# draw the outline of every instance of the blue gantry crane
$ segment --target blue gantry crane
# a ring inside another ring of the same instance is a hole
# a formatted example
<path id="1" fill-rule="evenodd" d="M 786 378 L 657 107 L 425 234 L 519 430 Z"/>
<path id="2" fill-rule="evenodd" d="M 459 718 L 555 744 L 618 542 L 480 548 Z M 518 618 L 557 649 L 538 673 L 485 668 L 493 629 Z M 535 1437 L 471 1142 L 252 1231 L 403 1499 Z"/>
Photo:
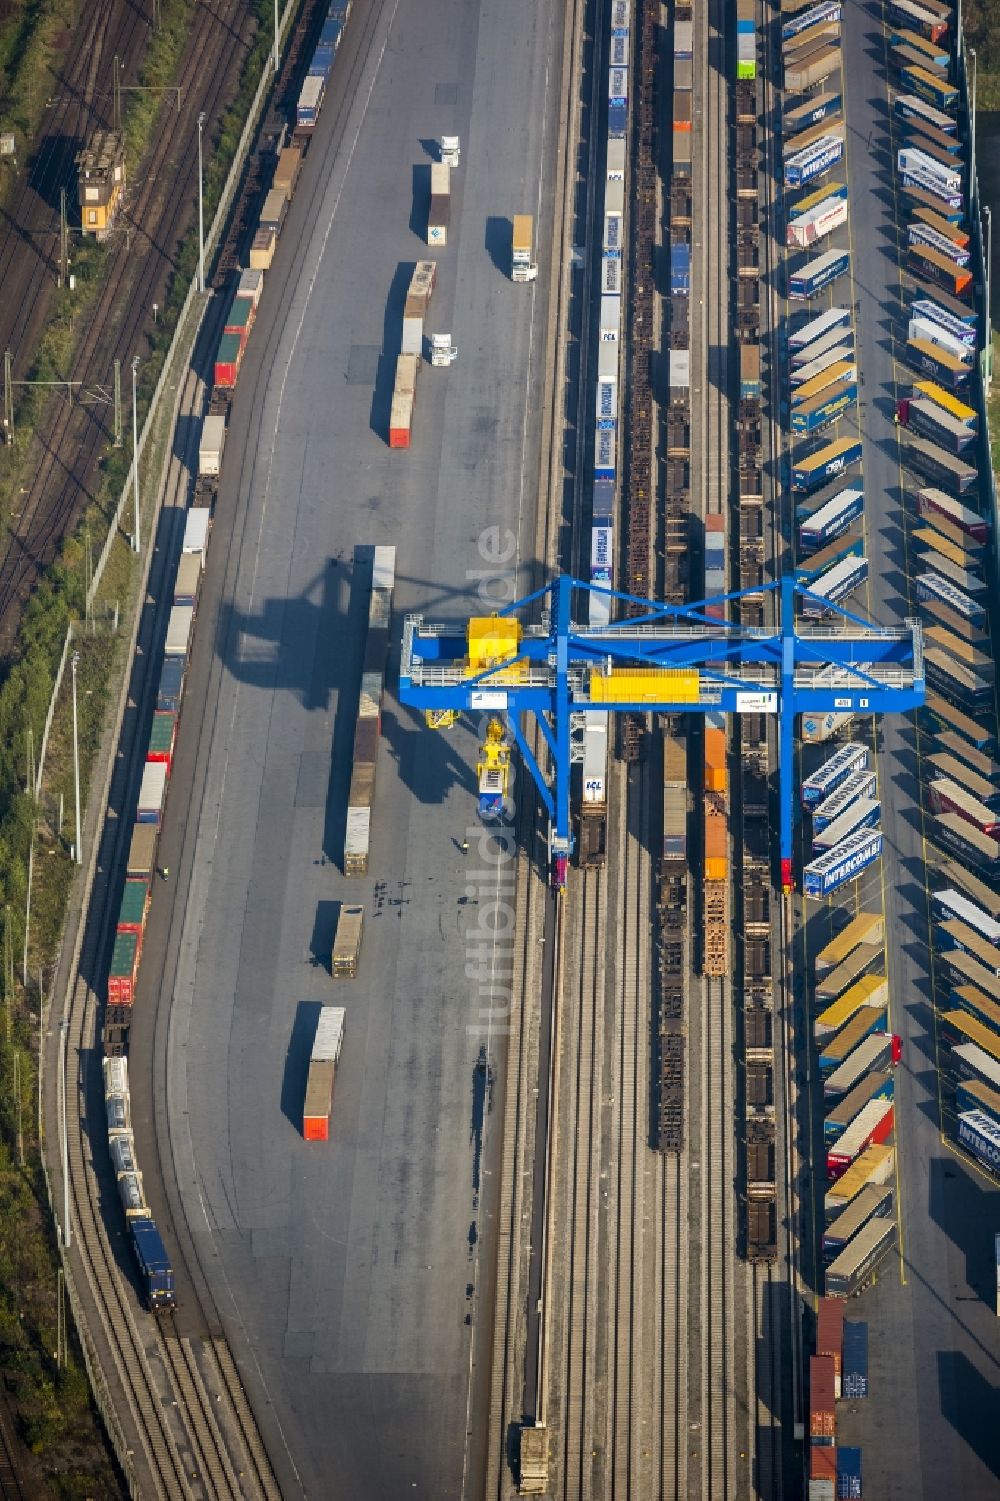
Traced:
<path id="1" fill-rule="evenodd" d="M 900 628 L 880 628 L 811 593 L 807 586 L 788 576 L 763 588 L 780 595 L 780 624 L 774 628 L 747 627 L 714 617 L 714 606 L 724 615 L 743 596 L 737 591 L 683 606 L 670 606 L 561 575 L 495 614 L 448 625 L 427 625 L 419 614 L 405 619 L 400 672 L 400 701 L 425 711 L 429 723 L 447 724 L 462 712 L 488 713 L 505 722 L 548 810 L 553 882 L 562 886 L 572 845 L 570 810 L 571 716 L 600 711 L 720 712 L 777 714 L 779 721 L 780 880 L 788 892 L 793 883 L 794 723 L 796 714 L 902 712 L 922 705 L 925 695 L 922 632 L 919 620 L 907 620 Z M 641 609 L 639 615 L 604 626 L 580 625 L 573 618 L 574 597 L 595 593 Z M 548 752 L 548 766 L 540 766 L 527 741 L 532 715 Z M 796 604 L 809 611 L 809 601 L 827 614 L 796 617 Z"/>

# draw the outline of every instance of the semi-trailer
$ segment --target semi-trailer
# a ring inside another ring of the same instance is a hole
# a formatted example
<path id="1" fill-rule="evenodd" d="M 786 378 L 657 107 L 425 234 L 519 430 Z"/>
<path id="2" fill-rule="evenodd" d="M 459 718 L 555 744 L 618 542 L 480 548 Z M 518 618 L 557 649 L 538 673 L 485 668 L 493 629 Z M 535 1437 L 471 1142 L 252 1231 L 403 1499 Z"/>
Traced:
<path id="1" fill-rule="evenodd" d="M 329 1119 L 331 1111 L 336 1069 L 343 1043 L 346 1012 L 344 1007 L 324 1006 L 320 1013 L 312 1047 L 305 1089 L 303 1109 L 303 1135 L 306 1140 L 327 1140 L 329 1136 Z"/>
<path id="2" fill-rule="evenodd" d="M 841 56 L 839 46 L 821 46 L 810 53 L 787 64 L 784 71 L 784 86 L 786 93 L 805 93 L 821 84 L 840 66 Z"/>
<path id="3" fill-rule="evenodd" d="M 957 1138 L 959 1145 L 972 1154 L 979 1163 L 994 1175 L 1000 1176 L 1000 1125 L 982 1110 L 976 1110 L 962 1113 L 957 1119 Z"/>
<path id="4" fill-rule="evenodd" d="M 971 343 L 973 348 L 978 341 L 980 324 L 980 318 L 976 310 L 937 288 L 925 293 L 917 284 L 911 289 L 910 310 L 911 316 L 920 317 L 939 324 L 967 345 Z M 970 342 L 970 332 L 974 337 Z"/>
<path id="5" fill-rule="evenodd" d="M 837 385 L 857 384 L 857 362 L 852 356 L 839 362 L 832 362 L 807 381 L 803 381 L 793 388 L 790 395 L 790 400 L 793 410 L 829 392 L 830 388 Z"/>
<path id="6" fill-rule="evenodd" d="M 975 343 L 970 344 L 965 333 L 953 333 L 938 320 L 916 316 L 910 318 L 907 327 L 908 339 L 919 339 L 936 345 L 963 361 L 971 361 L 974 357 Z"/>
<path id="7" fill-rule="evenodd" d="M 973 429 L 933 402 L 923 399 L 903 398 L 898 404 L 900 425 L 908 428 L 947 449 L 949 453 L 960 454 L 976 442 L 976 433 Z"/>
<path id="8" fill-rule="evenodd" d="M 789 425 L 792 433 L 803 436 L 820 433 L 843 416 L 856 404 L 858 387 L 856 382 L 841 382 L 831 389 L 792 408 Z"/>
<path id="9" fill-rule="evenodd" d="M 805 324 L 789 335 L 788 342 L 789 349 L 795 352 L 806 350 L 814 342 L 835 329 L 850 329 L 852 315 L 850 308 L 834 307 L 808 320 Z"/>
<path id="10" fill-rule="evenodd" d="M 969 383 L 973 369 L 968 359 L 959 357 L 930 340 L 918 338 L 909 340 L 906 347 L 908 360 L 919 370 L 930 375 L 936 380 L 947 384 L 949 388 L 956 391 L 964 389 Z"/>
<path id="11" fill-rule="evenodd" d="M 331 971 L 334 979 L 354 979 L 357 975 L 363 934 L 364 906 L 343 904 L 340 909 L 331 960 Z"/>
<path id="12" fill-rule="evenodd" d="M 831 169 L 843 159 L 844 143 L 838 136 L 825 132 L 819 138 L 800 147 L 784 159 L 784 182 L 786 187 L 794 188 L 802 186 L 818 178 Z"/>
<path id="13" fill-rule="evenodd" d="M 889 1182 L 892 1177 L 895 1159 L 894 1148 L 888 1144 L 873 1144 L 865 1149 L 847 1171 L 827 1189 L 824 1198 L 825 1219 L 827 1223 L 849 1206 L 864 1187 L 870 1183 L 881 1185 Z"/>
<path id="14" fill-rule="evenodd" d="M 855 526 L 850 528 L 817 552 L 805 556 L 795 564 L 794 573 L 797 580 L 809 585 L 839 562 L 846 558 L 862 556 L 864 549 L 864 534 L 862 526 Z"/>
<path id="15" fill-rule="evenodd" d="M 801 493 L 808 493 L 819 488 L 861 461 L 862 447 L 859 438 L 841 438 L 825 445 L 806 457 L 792 460 L 792 489 Z"/>
<path id="16" fill-rule="evenodd" d="M 877 1078 L 883 1070 L 899 1062 L 899 1041 L 895 1034 L 882 1031 L 871 1031 L 847 1055 L 823 1081 L 823 1100 L 836 1100 L 844 1094 L 849 1094 L 868 1078 Z"/>
<path id="17" fill-rule="evenodd" d="M 845 1248 L 826 1268 L 825 1286 L 827 1295 L 847 1298 L 855 1295 L 873 1278 L 880 1264 L 896 1244 L 896 1223 L 892 1217 L 869 1220 Z"/>
<path id="18" fill-rule="evenodd" d="M 788 295 L 791 300 L 806 300 L 818 295 L 821 291 L 850 270 L 850 255 L 848 250 L 831 250 L 811 259 L 789 272 Z"/>
<path id="19" fill-rule="evenodd" d="M 869 943 L 862 943 L 855 947 L 851 953 L 837 965 L 818 976 L 815 985 L 815 998 L 817 1006 L 826 1006 L 855 984 L 880 957 L 882 951 L 880 947 Z"/>
<path id="20" fill-rule="evenodd" d="M 880 1068 L 866 1071 L 830 1110 L 824 1121 L 824 1139 L 828 1142 L 835 1140 L 853 1121 L 870 1100 L 879 1098 L 890 1099 L 894 1096 L 894 1074 L 890 1067 L 884 1066 Z M 867 1038 L 866 1043 L 875 1039 Z"/>
<path id="21" fill-rule="evenodd" d="M 537 277 L 538 268 L 533 259 L 533 216 L 529 214 L 518 214 L 513 217 L 511 277 L 515 283 L 533 282 Z"/>
<path id="22" fill-rule="evenodd" d="M 827 615 L 835 613 L 835 606 L 841 601 L 849 597 L 866 582 L 869 572 L 868 560 L 864 557 L 846 557 L 827 570 L 823 575 L 810 583 L 808 591 L 801 598 L 802 613 L 805 618 L 820 619 Z"/>
<path id="23" fill-rule="evenodd" d="M 948 236 L 942 233 L 932 226 L 925 223 L 912 223 L 908 230 L 908 244 L 909 248 L 920 247 L 932 250 L 955 263 L 960 268 L 967 267 L 971 258 L 971 252 L 968 247 L 957 244 Z"/>
<path id="24" fill-rule="evenodd" d="M 867 769 L 869 758 L 868 748 L 860 744 L 850 743 L 842 746 L 817 769 L 802 781 L 800 791 L 802 806 L 808 810 L 818 805 L 844 782 L 852 773 Z"/>
<path id="25" fill-rule="evenodd" d="M 451 168 L 446 162 L 431 162 L 430 173 L 430 197 L 428 209 L 427 236 L 427 244 L 434 247 L 444 247 L 447 243 L 447 237 L 450 220 L 451 185 Z"/>
<path id="26" fill-rule="evenodd" d="M 903 461 L 919 474 L 946 489 L 958 498 L 971 495 L 977 491 L 979 475 L 977 468 L 928 440 L 921 438 L 910 438 L 903 448 Z"/>
<path id="27" fill-rule="evenodd" d="M 853 714 L 830 711 L 824 714 L 802 714 L 800 721 L 800 737 L 805 744 L 820 744 L 825 743 L 851 724 L 854 718 Z"/>
<path id="28" fill-rule="evenodd" d="M 893 1189 L 891 1184 L 867 1183 L 848 1206 L 825 1227 L 822 1238 L 822 1252 L 824 1261 L 828 1263 L 837 1257 L 854 1236 L 872 1219 L 890 1217 L 893 1212 Z"/>
<path id="29" fill-rule="evenodd" d="M 783 112 L 781 120 L 781 127 L 783 135 L 790 137 L 812 126 L 825 122 L 832 122 L 841 119 L 843 108 L 842 95 L 838 92 L 825 92 L 811 97 Z"/>
<path id="30" fill-rule="evenodd" d="M 841 932 L 828 942 L 826 946 L 816 955 L 815 968 L 818 974 L 834 969 L 861 945 L 880 947 L 884 939 L 884 921 L 881 914 L 863 911 L 855 915 Z"/>
<path id="31" fill-rule="evenodd" d="M 812 358 L 807 363 L 798 365 L 792 364 L 789 374 L 793 406 L 798 387 L 813 381 L 834 366 L 853 363 L 854 358 L 853 343 L 853 333 L 842 330 L 836 347 L 826 349 Z"/>
<path id="32" fill-rule="evenodd" d="M 841 1176 L 868 1145 L 884 1143 L 892 1132 L 894 1123 L 894 1105 L 891 1099 L 877 1098 L 869 1101 L 850 1125 L 827 1149 L 827 1176 L 834 1179 Z"/>
<path id="33" fill-rule="evenodd" d="M 872 974 L 861 978 L 848 988 L 843 995 L 826 1007 L 816 1016 L 814 1024 L 814 1035 L 821 1045 L 832 1036 L 838 1033 L 865 1007 L 874 1007 L 884 1012 L 888 999 L 887 983 L 883 974 Z"/>
<path id="34" fill-rule="evenodd" d="M 818 898 L 825 897 L 859 875 L 881 856 L 883 839 L 881 829 L 861 831 L 806 865 L 803 871 L 803 891 L 806 896 Z"/>
<path id="35" fill-rule="evenodd" d="M 844 533 L 864 514 L 864 493 L 860 488 L 846 487 L 820 508 L 803 520 L 800 527 L 800 546 L 804 552 L 812 553 Z"/>
<path id="36" fill-rule="evenodd" d="M 846 224 L 848 216 L 848 206 L 845 198 L 831 194 L 813 207 L 789 219 L 786 229 L 786 242 L 789 247 L 804 249 L 808 248 Z"/>
<path id="37" fill-rule="evenodd" d="M 818 853 L 834 848 L 856 832 L 877 826 L 881 817 L 881 803 L 876 797 L 855 797 L 855 799 L 828 825 L 813 832 L 813 850 Z"/>

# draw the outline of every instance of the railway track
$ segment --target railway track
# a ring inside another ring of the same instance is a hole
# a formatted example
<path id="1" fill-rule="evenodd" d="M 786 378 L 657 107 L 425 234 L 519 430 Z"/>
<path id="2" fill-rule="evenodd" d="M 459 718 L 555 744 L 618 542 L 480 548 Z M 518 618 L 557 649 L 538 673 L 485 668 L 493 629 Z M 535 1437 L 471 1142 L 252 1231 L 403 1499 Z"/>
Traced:
<path id="1" fill-rule="evenodd" d="M 65 188 L 70 205 L 75 205 L 76 187 L 75 155 L 94 129 L 112 126 L 114 57 L 118 56 L 123 84 L 133 84 L 153 21 L 153 3 L 127 4 L 120 0 L 105 4 L 83 6 L 80 24 L 68 43 L 66 69 L 53 75 L 53 90 L 40 133 L 31 151 L 30 167 L 4 216 L 0 236 L 0 285 L 5 289 L 0 309 L 0 350 L 12 350 L 14 379 L 26 376 L 38 337 L 59 272 L 59 191 Z"/>
<path id="2" fill-rule="evenodd" d="M 188 1501 L 214 1501 L 218 1498 L 278 1501 L 279 1494 L 237 1372 L 224 1341 L 180 1338 L 171 1315 L 155 1318 L 138 1303 L 137 1280 L 106 1143 L 98 998 L 88 978 L 106 972 L 102 961 L 113 911 L 114 877 L 124 826 L 119 819 L 108 819 L 78 971 L 66 1008 L 68 1159 L 72 1239 L 68 1268 L 87 1320 L 81 1334 L 95 1358 L 119 1427 L 126 1472 L 143 1495 Z M 175 461 L 168 503 L 179 516 L 178 502 L 186 498 L 188 467 Z M 204 389 L 193 369 L 187 374 L 181 411 L 197 409 Z M 121 807 L 131 766 L 126 758 L 117 768 L 109 803 Z M 144 621 L 146 636 L 156 630 L 154 620 Z"/>
<path id="3" fill-rule="evenodd" d="M 247 12 L 240 0 L 221 0 L 217 8 L 197 5 L 177 82 L 181 92 L 180 110 L 164 105 L 154 141 L 130 186 L 113 240 L 112 257 L 101 292 L 76 349 L 70 376 L 88 389 L 109 388 L 116 358 L 125 366 L 137 354 L 144 353 L 153 318 L 152 305 L 162 295 L 174 264 L 175 242 L 195 203 L 197 180 L 197 116 L 204 110 L 210 130 L 221 114 L 227 93 L 249 43 L 236 41 Z M 100 452 L 112 435 L 99 405 L 54 398 L 48 401 L 24 462 L 29 481 L 0 559 L 0 653 L 9 656 L 22 607 L 41 569 L 51 561 L 90 497 L 90 484 Z"/>

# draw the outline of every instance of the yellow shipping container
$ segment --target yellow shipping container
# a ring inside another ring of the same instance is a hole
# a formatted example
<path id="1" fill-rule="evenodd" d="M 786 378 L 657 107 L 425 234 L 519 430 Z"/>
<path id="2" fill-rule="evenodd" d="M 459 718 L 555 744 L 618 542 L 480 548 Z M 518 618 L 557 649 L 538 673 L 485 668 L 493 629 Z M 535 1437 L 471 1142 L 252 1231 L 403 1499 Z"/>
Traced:
<path id="1" fill-rule="evenodd" d="M 589 681 L 592 702 L 660 703 L 664 702 L 693 703 L 698 701 L 700 685 L 699 674 L 696 669 L 635 669 L 613 670 L 605 675 L 594 673 Z"/>

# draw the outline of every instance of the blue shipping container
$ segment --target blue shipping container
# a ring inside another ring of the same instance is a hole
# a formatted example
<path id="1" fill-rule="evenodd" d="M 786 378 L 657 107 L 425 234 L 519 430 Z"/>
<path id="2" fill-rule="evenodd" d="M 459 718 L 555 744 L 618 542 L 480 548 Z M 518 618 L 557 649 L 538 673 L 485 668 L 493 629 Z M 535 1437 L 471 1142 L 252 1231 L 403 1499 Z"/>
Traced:
<path id="1" fill-rule="evenodd" d="M 615 485 L 613 479 L 595 479 L 593 494 L 593 517 L 595 522 L 601 519 L 610 519 L 614 513 Z"/>
<path id="2" fill-rule="evenodd" d="M 137 1261 L 141 1270 L 144 1289 L 149 1306 L 154 1309 L 174 1306 L 176 1301 L 173 1270 L 161 1237 L 153 1220 L 145 1217 L 137 1217 L 129 1220 L 129 1229 Z"/>
<path id="3" fill-rule="evenodd" d="M 608 116 L 608 132 L 610 138 L 623 138 L 626 132 L 627 124 L 627 105 L 613 101 L 609 103 Z"/>
<path id="4" fill-rule="evenodd" d="M 690 245 L 683 243 L 671 245 L 671 293 L 690 294 Z"/>
<path id="5" fill-rule="evenodd" d="M 309 66 L 308 76 L 313 77 L 317 76 L 328 79 L 333 66 L 334 52 L 332 47 L 321 45 L 317 47 Z"/>
<path id="6" fill-rule="evenodd" d="M 845 1321 L 843 1329 L 842 1376 L 842 1395 L 844 1399 L 862 1399 L 868 1397 L 868 1323 Z"/>
<path id="7" fill-rule="evenodd" d="M 338 48 L 343 27 L 340 21 L 329 17 L 323 26 L 318 44 L 331 47 L 335 53 Z"/>
<path id="8" fill-rule="evenodd" d="M 839 1501 L 862 1501 L 862 1450 L 857 1447 L 848 1447 L 840 1446 L 837 1452 L 837 1471 L 836 1494 Z"/>
<path id="9" fill-rule="evenodd" d="M 180 708 L 187 662 L 182 657 L 168 657 L 164 659 L 159 681 L 156 708 L 160 711 L 178 712 Z"/>

